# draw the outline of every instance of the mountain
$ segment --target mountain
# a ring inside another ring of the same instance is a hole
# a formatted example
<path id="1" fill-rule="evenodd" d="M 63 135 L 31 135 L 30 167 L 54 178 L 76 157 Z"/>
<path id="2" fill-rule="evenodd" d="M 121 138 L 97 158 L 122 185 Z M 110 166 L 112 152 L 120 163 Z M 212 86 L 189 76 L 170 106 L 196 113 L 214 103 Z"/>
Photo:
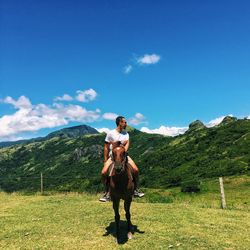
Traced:
<path id="1" fill-rule="evenodd" d="M 204 124 L 199 120 L 197 120 L 189 124 L 189 131 L 195 131 L 206 128 Z"/>
<path id="2" fill-rule="evenodd" d="M 64 137 L 75 138 L 82 135 L 93 134 L 99 134 L 99 132 L 95 129 L 89 126 L 85 125 L 81 125 L 77 126 L 67 128 L 64 128 L 62 129 L 51 133 L 46 136 L 47 139 L 55 137 Z"/>
<path id="3" fill-rule="evenodd" d="M 7 147 L 12 146 L 10 145 L 26 144 L 34 142 L 43 141 L 48 139 L 51 138 L 59 136 L 60 137 L 64 137 L 75 138 L 82 135 L 93 134 L 99 134 L 99 132 L 95 129 L 89 126 L 85 125 L 78 125 L 80 126 L 75 126 L 67 128 L 64 128 L 53 132 L 44 137 L 41 137 L 23 140 L 13 141 L 0 142 L 0 148 Z"/>
<path id="4" fill-rule="evenodd" d="M 238 120 L 237 119 L 236 117 L 226 116 L 218 126 L 222 126 L 226 125 L 230 123 L 232 123 Z"/>
<path id="5" fill-rule="evenodd" d="M 179 185 L 185 181 L 195 177 L 200 179 L 230 175 L 237 175 L 249 173 L 250 159 L 250 119 L 236 119 L 227 118 L 222 125 L 207 128 L 198 120 L 191 123 L 188 130 L 184 134 L 173 137 L 166 137 L 161 135 L 144 133 L 129 126 L 130 142 L 129 154 L 139 167 L 140 175 L 140 185 L 146 187 L 163 188 Z M 69 130 L 65 129 L 49 135 L 41 141 L 35 141 L 23 144 L 0 148 L 0 189 L 5 191 L 26 190 L 40 190 L 40 175 L 42 171 L 44 178 L 44 190 L 84 191 L 102 190 L 101 171 L 103 164 L 103 145 L 106 133 L 96 133 L 94 129 L 88 129 L 84 131 L 93 131 L 94 134 L 81 132 L 80 128 L 73 128 Z"/>
<path id="6" fill-rule="evenodd" d="M 207 129 L 207 127 L 199 120 L 197 120 L 189 124 L 189 127 L 188 130 L 184 133 L 189 134 L 198 133 L 203 131 Z"/>

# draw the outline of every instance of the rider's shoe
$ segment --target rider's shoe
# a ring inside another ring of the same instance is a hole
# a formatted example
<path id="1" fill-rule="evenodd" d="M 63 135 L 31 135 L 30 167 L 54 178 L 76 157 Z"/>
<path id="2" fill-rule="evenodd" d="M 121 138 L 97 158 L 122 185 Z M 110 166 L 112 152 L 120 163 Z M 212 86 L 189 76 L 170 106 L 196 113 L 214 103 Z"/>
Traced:
<path id="1" fill-rule="evenodd" d="M 111 198 L 109 194 L 110 193 L 105 193 L 104 196 L 99 199 L 99 201 L 103 202 L 107 202 L 111 200 Z"/>
<path id="2" fill-rule="evenodd" d="M 134 192 L 134 197 L 139 197 L 140 198 L 144 196 L 145 194 L 138 189 L 135 189 Z"/>

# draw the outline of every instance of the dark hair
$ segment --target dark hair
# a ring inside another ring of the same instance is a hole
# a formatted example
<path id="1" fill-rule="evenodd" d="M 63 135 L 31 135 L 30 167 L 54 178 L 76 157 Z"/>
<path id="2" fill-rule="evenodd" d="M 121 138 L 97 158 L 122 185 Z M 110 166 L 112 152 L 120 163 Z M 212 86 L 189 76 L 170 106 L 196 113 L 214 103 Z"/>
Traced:
<path id="1" fill-rule="evenodd" d="M 116 125 L 118 126 L 120 122 L 123 118 L 126 118 L 122 116 L 118 116 L 116 119 Z"/>

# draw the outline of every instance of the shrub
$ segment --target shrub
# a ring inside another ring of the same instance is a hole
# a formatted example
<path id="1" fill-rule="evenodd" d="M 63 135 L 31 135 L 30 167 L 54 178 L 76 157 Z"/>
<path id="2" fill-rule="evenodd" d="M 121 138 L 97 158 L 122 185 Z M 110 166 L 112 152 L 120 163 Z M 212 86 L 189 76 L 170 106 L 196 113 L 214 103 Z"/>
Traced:
<path id="1" fill-rule="evenodd" d="M 200 182 L 199 180 L 195 178 L 196 179 L 192 179 L 184 181 L 181 184 L 181 191 L 184 192 L 199 192 L 200 190 Z"/>
<path id="2" fill-rule="evenodd" d="M 152 192 L 147 192 L 147 195 L 145 197 L 146 202 L 153 203 L 172 203 L 173 201 L 172 197 L 168 195 L 160 193 L 161 192 L 154 191 Z"/>
<path id="3" fill-rule="evenodd" d="M 181 179 L 180 175 L 174 173 L 170 174 L 167 178 L 167 182 L 168 186 L 179 186 L 181 183 Z"/>

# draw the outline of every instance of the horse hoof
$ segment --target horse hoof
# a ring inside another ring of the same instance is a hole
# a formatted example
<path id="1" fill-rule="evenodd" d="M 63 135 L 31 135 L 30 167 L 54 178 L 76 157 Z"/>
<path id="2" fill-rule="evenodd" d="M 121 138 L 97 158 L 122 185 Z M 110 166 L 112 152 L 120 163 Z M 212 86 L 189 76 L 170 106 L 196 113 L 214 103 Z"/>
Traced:
<path id="1" fill-rule="evenodd" d="M 129 233 L 127 235 L 128 239 L 132 239 L 132 237 L 133 237 L 131 232 L 127 232 Z"/>

